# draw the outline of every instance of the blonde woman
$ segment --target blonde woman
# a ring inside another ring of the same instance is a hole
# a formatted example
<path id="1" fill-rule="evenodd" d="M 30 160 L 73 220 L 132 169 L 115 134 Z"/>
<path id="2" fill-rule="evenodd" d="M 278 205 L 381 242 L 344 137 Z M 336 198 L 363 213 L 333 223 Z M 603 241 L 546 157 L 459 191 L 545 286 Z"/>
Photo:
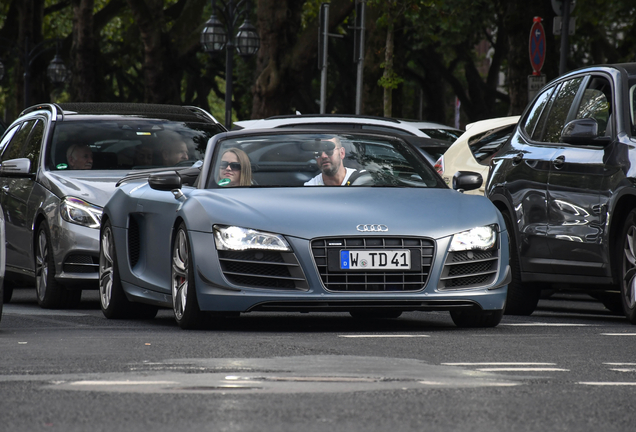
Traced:
<path id="1" fill-rule="evenodd" d="M 236 148 L 230 148 L 223 153 L 219 167 L 219 175 L 218 179 L 219 185 L 227 187 L 242 186 L 251 186 L 252 182 L 251 164 L 249 158 L 245 152 Z M 229 179 L 229 184 L 228 181 L 224 179 Z"/>

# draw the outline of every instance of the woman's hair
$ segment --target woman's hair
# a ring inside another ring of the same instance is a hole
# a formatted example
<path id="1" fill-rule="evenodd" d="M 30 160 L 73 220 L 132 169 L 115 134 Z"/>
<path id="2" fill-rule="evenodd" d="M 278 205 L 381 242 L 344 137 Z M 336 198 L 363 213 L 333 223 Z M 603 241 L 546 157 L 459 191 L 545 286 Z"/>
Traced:
<path id="1" fill-rule="evenodd" d="M 241 173 L 240 177 L 239 186 L 252 186 L 252 175 L 251 164 L 250 160 L 248 156 L 244 151 L 237 148 L 230 148 L 225 150 L 221 156 L 222 157 L 225 153 L 230 152 L 237 156 L 238 160 L 241 165 Z"/>

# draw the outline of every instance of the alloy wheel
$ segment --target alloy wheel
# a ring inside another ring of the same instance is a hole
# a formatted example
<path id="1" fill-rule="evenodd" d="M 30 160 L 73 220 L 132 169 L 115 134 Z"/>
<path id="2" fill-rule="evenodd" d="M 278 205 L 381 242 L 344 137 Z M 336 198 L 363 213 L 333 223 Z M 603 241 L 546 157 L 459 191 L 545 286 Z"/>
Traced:
<path id="1" fill-rule="evenodd" d="M 636 304 L 636 227 L 633 225 L 628 229 L 624 244 L 623 263 L 622 294 L 624 297 L 625 303 L 629 309 L 633 309 Z"/>
<path id="2" fill-rule="evenodd" d="M 173 253 L 172 272 L 172 290 L 173 308 L 176 319 L 180 321 L 183 317 L 187 304 L 188 281 L 189 263 L 189 254 L 187 241 L 185 231 L 179 230 L 176 237 Z"/>
<path id="3" fill-rule="evenodd" d="M 44 230 L 40 230 L 38 236 L 37 240 L 36 263 L 36 289 L 39 300 L 44 301 L 47 289 L 48 273 L 48 244 L 46 234 Z"/>
<path id="4" fill-rule="evenodd" d="M 100 299 L 103 309 L 107 309 L 110 304 L 112 296 L 113 274 L 113 257 L 112 250 L 113 246 L 112 237 L 112 232 L 110 227 L 106 227 L 103 232 L 101 237 L 99 281 L 99 289 Z"/>

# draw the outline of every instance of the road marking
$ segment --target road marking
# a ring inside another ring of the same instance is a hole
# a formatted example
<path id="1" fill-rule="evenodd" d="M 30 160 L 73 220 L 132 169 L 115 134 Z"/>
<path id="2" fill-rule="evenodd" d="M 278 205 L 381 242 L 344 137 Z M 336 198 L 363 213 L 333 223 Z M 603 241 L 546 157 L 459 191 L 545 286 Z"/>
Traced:
<path id="1" fill-rule="evenodd" d="M 346 338 L 418 338 L 422 337 L 423 338 L 427 338 L 431 336 L 429 335 L 339 335 L 339 337 Z"/>
<path id="2" fill-rule="evenodd" d="M 636 369 L 626 369 L 612 368 L 608 369 L 610 370 L 620 372 L 625 372 L 629 373 L 632 372 L 636 372 Z"/>
<path id="3" fill-rule="evenodd" d="M 464 362 L 462 363 L 441 363 L 442 365 L 457 366 L 553 366 L 557 363 L 546 363 L 524 362 L 488 362 L 468 363 Z"/>
<path id="4" fill-rule="evenodd" d="M 85 386 L 101 386 L 134 385 L 172 385 L 179 383 L 175 381 L 130 381 L 126 380 L 122 381 L 93 381 L 87 380 L 85 381 L 79 381 L 70 383 L 70 385 Z"/>
<path id="5" fill-rule="evenodd" d="M 636 336 L 636 333 L 601 333 L 601 335 L 612 336 Z"/>
<path id="6" fill-rule="evenodd" d="M 620 363 L 606 362 L 602 364 L 613 366 L 636 366 L 636 363 Z"/>
<path id="7" fill-rule="evenodd" d="M 584 324 L 562 323 L 545 323 L 540 322 L 536 323 L 508 323 L 500 324 L 498 325 L 509 326 L 532 327 L 587 327 L 598 326 L 591 324 Z"/>
<path id="8" fill-rule="evenodd" d="M 477 371 L 492 372 L 512 372 L 516 371 L 535 372 L 541 372 L 564 371 L 569 371 L 569 369 L 555 368 L 541 368 L 519 367 L 511 367 L 507 368 L 504 367 L 500 368 L 478 368 Z"/>
<path id="9" fill-rule="evenodd" d="M 597 386 L 636 386 L 636 382 L 579 382 L 578 384 L 584 385 Z"/>

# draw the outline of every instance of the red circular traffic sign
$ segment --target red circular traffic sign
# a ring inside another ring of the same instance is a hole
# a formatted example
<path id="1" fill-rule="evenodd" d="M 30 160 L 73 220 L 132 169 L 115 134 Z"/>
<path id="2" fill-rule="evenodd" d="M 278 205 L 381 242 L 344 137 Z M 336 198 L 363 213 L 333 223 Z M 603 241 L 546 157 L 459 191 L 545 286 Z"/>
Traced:
<path id="1" fill-rule="evenodd" d="M 541 23 L 542 19 L 536 16 L 533 20 L 533 24 L 531 28 L 530 35 L 529 46 L 530 60 L 533 70 L 533 75 L 539 75 L 545 61 L 546 49 L 546 45 L 545 30 Z"/>

